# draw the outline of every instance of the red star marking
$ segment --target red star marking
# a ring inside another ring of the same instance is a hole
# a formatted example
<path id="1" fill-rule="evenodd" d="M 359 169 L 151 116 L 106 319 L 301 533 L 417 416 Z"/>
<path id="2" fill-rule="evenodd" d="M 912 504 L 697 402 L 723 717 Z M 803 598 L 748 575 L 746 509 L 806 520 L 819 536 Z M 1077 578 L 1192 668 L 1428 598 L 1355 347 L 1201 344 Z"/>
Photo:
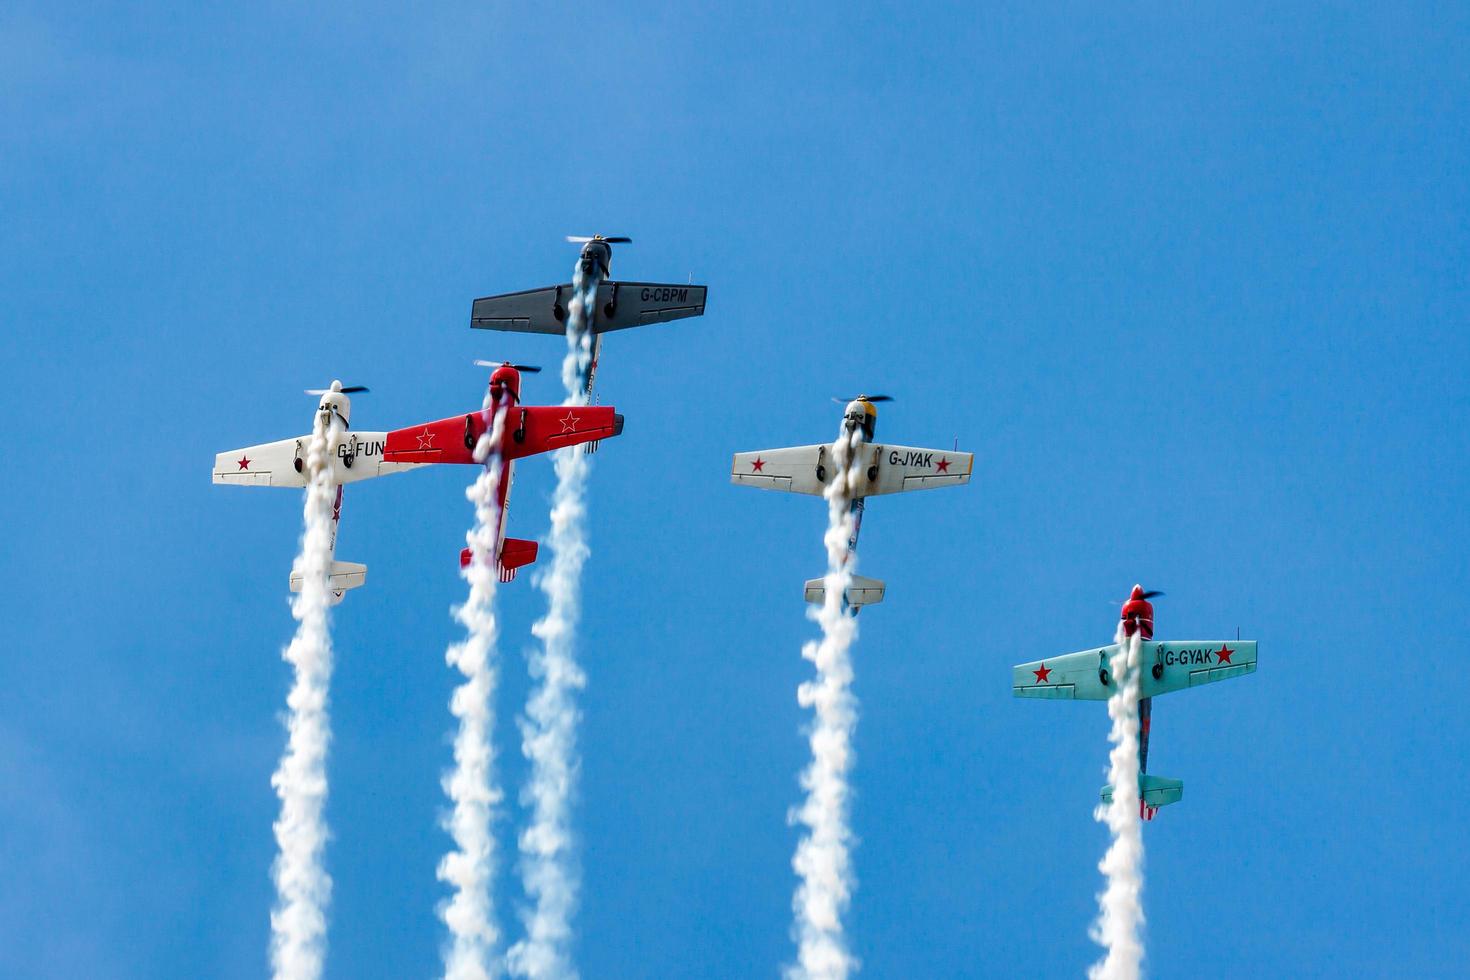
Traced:
<path id="1" fill-rule="evenodd" d="M 942 458 L 936 465 L 939 472 L 946 473 L 950 464 L 947 458 Z"/>
<path id="2" fill-rule="evenodd" d="M 578 421 L 574 414 L 569 412 L 567 417 L 559 420 L 562 425 L 562 432 L 564 433 L 573 431 Z"/>
<path id="3" fill-rule="evenodd" d="M 419 449 L 424 449 L 433 448 L 432 444 L 435 434 L 427 425 L 421 434 L 417 435 Z"/>
<path id="4" fill-rule="evenodd" d="M 1040 668 L 1032 672 L 1036 675 L 1038 684 L 1048 682 L 1049 676 L 1051 669 L 1046 667 L 1044 661 Z"/>
<path id="5" fill-rule="evenodd" d="M 1223 643 L 1221 649 L 1216 652 L 1218 663 L 1225 664 L 1231 664 L 1231 657 L 1235 651 L 1230 649 Z"/>
<path id="6" fill-rule="evenodd" d="M 761 472 L 766 461 L 758 457 L 752 464 L 753 472 Z"/>
<path id="7" fill-rule="evenodd" d="M 242 455 L 241 459 L 237 461 L 241 471 L 248 469 L 251 461 L 248 457 Z"/>

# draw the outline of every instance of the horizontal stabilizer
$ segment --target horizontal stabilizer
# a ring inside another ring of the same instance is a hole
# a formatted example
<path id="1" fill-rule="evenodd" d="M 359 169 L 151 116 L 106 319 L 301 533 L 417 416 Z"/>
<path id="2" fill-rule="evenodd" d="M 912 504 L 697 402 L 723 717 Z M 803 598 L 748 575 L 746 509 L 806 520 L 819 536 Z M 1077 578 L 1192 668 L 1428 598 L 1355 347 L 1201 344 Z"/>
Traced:
<path id="1" fill-rule="evenodd" d="M 499 560 L 499 573 L 501 582 L 508 582 L 514 579 L 517 569 L 536 561 L 539 546 L 537 542 L 519 539 L 505 538 L 501 545 Z M 459 555 L 461 568 L 468 567 L 472 559 L 470 548 L 464 548 Z"/>
<path id="2" fill-rule="evenodd" d="M 514 578 L 517 569 L 535 562 L 537 557 L 538 543 L 530 540 L 505 538 L 500 549 L 500 578 L 502 582 L 509 582 Z"/>
<path id="3" fill-rule="evenodd" d="M 1163 806 L 1179 802 L 1182 797 L 1182 780 L 1168 778 L 1141 773 L 1139 777 L 1139 792 L 1141 808 L 1145 819 L 1152 819 L 1154 811 Z M 1103 803 L 1111 804 L 1113 797 L 1113 787 L 1109 785 L 1102 788 L 1100 796 Z"/>
<path id="4" fill-rule="evenodd" d="M 885 583 L 880 580 L 854 575 L 846 592 L 847 605 L 856 609 L 866 605 L 880 604 L 884 596 Z M 816 578 L 805 582 L 805 598 L 808 603 L 822 604 L 825 600 L 825 578 Z"/>
<path id="5" fill-rule="evenodd" d="M 340 602 L 345 591 L 364 586 L 367 568 L 364 564 L 333 560 L 328 575 L 328 587 L 333 596 L 332 601 L 334 605 Z M 303 584 L 303 574 L 294 568 L 290 576 L 290 592 L 301 592 Z"/>

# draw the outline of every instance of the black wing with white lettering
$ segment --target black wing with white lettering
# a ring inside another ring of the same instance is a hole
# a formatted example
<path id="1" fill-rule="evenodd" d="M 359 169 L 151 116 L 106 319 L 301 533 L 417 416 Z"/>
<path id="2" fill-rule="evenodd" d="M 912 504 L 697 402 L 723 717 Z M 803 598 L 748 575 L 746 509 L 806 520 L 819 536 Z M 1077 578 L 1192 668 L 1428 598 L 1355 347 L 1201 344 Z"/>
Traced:
<path id="1" fill-rule="evenodd" d="M 598 296 L 598 309 L 594 324 L 594 332 L 601 333 L 644 325 L 703 315 L 705 309 L 706 287 L 702 285 L 685 285 L 627 282 L 607 282 L 600 285 Z"/>

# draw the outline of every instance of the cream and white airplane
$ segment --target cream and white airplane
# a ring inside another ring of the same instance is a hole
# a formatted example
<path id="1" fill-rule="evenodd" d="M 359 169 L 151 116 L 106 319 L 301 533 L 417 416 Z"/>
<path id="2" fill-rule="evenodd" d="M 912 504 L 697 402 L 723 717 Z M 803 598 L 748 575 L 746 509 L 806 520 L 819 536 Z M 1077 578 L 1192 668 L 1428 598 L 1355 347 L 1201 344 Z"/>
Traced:
<path id="1" fill-rule="evenodd" d="M 873 443 L 877 414 L 876 403 L 892 400 L 887 395 L 859 396 L 845 406 L 841 432 L 846 439 L 860 429 L 863 436 L 849 465 L 853 477 L 850 507 L 853 517 L 853 531 L 848 543 L 848 557 L 855 554 L 867 497 L 969 483 L 974 454 Z M 734 454 L 731 478 L 736 485 L 820 496 L 838 475 L 832 443 Z M 853 575 L 845 596 L 845 604 L 855 610 L 882 601 L 886 584 L 879 580 Z M 824 600 L 824 578 L 816 578 L 805 582 L 805 600 L 821 604 Z"/>
<path id="2" fill-rule="evenodd" d="M 420 463 L 390 463 L 383 460 L 387 432 L 352 432 L 349 427 L 350 409 L 349 394 L 368 390 L 360 386 L 343 387 L 340 381 L 333 381 L 330 389 L 312 389 L 305 393 L 321 396 L 314 420 L 315 424 L 328 428 L 335 417 L 341 424 L 341 438 L 332 449 L 331 478 L 336 490 L 332 518 L 329 581 L 333 604 L 340 602 L 345 592 L 365 584 L 366 565 L 335 560 L 335 546 L 341 513 L 343 485 L 420 467 Z M 308 479 L 306 459 L 312 435 L 307 435 L 225 452 L 216 456 L 212 478 L 213 484 L 304 489 Z M 303 585 L 300 569 L 293 569 L 290 578 L 290 590 L 298 593 Z"/>

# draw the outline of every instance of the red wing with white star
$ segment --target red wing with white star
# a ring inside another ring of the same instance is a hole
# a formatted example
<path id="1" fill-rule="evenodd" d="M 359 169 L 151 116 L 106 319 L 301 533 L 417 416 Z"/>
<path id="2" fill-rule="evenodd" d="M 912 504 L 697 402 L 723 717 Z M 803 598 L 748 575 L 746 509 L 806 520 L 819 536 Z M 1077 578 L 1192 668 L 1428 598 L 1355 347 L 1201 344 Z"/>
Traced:
<path id="1" fill-rule="evenodd" d="M 515 459 L 616 436 L 622 432 L 623 420 L 612 407 L 517 406 L 507 410 L 501 452 L 503 459 Z M 444 463 L 474 464 L 474 447 L 488 425 L 481 411 L 407 427 L 388 433 L 385 457 L 390 462 Z"/>
<path id="2" fill-rule="evenodd" d="M 623 431 L 623 420 L 613 407 L 603 406 L 568 407 L 564 406 L 520 406 L 509 411 L 506 422 L 505 456 L 511 460 L 617 436 Z"/>

